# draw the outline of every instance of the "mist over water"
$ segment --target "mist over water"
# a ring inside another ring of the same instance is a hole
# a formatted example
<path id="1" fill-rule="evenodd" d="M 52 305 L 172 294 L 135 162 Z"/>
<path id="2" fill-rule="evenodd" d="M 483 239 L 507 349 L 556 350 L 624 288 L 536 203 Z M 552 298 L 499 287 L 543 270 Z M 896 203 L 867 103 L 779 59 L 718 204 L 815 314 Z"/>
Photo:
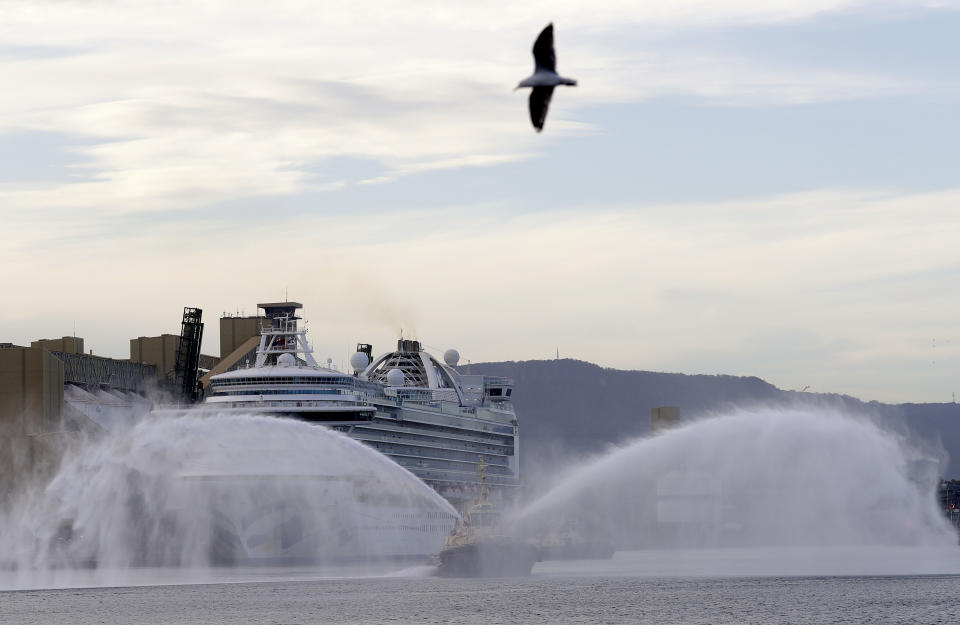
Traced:
<path id="1" fill-rule="evenodd" d="M 388 458 L 350 438 L 320 426 L 274 417 L 190 415 L 172 418 L 150 415 L 136 424 L 78 444 L 66 454 L 54 479 L 25 491 L 0 517 L 0 588 L 146 584 L 312 577 L 353 577 L 366 574 L 420 577 L 434 572 L 422 562 L 343 566 L 352 557 L 376 560 L 385 554 L 436 554 L 456 512 L 441 496 Z M 559 525 L 573 525 L 582 539 L 611 541 L 620 551 L 609 561 L 538 563 L 534 575 L 571 576 L 882 575 L 960 572 L 956 532 L 943 519 L 933 496 L 943 452 L 919 449 L 903 435 L 882 428 L 867 419 L 821 408 L 735 410 L 624 444 L 557 473 L 554 485 L 510 514 L 513 530 L 535 539 Z M 400 531 L 390 519 L 417 509 L 445 526 L 433 533 Z M 274 572 L 245 566 L 251 564 L 281 564 Z"/>
<path id="2" fill-rule="evenodd" d="M 0 542 L 0 565 L 16 572 L 21 584 L 34 585 L 37 579 L 68 575 L 70 571 L 96 569 L 104 583 L 123 583 L 124 571 L 136 567 L 172 567 L 195 570 L 217 565 L 241 564 L 245 561 L 324 562 L 433 552 L 439 549 L 445 529 L 430 533 L 397 532 L 395 519 L 415 509 L 446 528 L 457 514 L 447 501 L 392 460 L 350 438 L 326 428 L 286 419 L 242 416 L 149 417 L 139 423 L 78 445 L 67 453 L 51 482 L 26 491 L 0 521 L 4 528 Z"/>
<path id="3" fill-rule="evenodd" d="M 934 495 L 942 457 L 913 447 L 904 437 L 882 429 L 867 419 L 832 411 L 796 408 L 768 408 L 731 411 L 614 448 L 605 454 L 567 470 L 549 491 L 516 512 L 517 524 L 528 532 L 561 520 L 574 522 L 583 534 L 604 537 L 622 548 L 811 547 L 904 547 L 957 549 L 957 536 L 938 510 Z"/>

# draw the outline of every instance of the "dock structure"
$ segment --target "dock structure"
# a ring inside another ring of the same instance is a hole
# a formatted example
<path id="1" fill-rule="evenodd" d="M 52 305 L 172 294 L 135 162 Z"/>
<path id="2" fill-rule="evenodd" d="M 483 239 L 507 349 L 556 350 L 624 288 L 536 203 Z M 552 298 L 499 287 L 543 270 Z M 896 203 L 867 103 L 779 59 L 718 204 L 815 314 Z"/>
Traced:
<path id="1" fill-rule="evenodd" d="M 111 389 L 136 393 L 144 393 L 154 383 L 158 375 L 156 366 L 85 354 L 75 354 L 60 352 L 50 352 L 54 357 L 64 364 L 64 383 L 77 385 L 85 388 L 106 387 Z"/>
<path id="2" fill-rule="evenodd" d="M 202 310 L 198 308 L 185 307 L 181 327 L 181 333 L 177 351 L 174 376 L 174 386 L 184 403 L 193 403 L 197 401 L 199 395 L 197 385 L 201 346 L 203 331 Z"/>

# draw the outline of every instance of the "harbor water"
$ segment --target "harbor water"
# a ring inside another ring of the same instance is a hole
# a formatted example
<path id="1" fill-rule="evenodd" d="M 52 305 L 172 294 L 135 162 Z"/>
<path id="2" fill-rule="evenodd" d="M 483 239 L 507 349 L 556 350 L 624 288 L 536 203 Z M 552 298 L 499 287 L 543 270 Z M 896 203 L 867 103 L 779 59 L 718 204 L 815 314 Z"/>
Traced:
<path id="1" fill-rule="evenodd" d="M 195 579 L 181 569 L 175 578 L 165 571 L 145 569 L 128 571 L 129 586 L 7 591 L 0 593 L 0 622 L 25 624 L 186 623 L 618 623 L 744 625 L 749 624 L 816 625 L 828 623 L 910 624 L 960 623 L 960 604 L 955 600 L 960 578 L 957 554 L 915 551 L 873 553 L 866 551 L 794 553 L 777 550 L 729 550 L 619 552 L 611 561 L 539 562 L 530 578 L 448 579 L 429 577 L 431 567 L 421 566 L 395 571 L 340 571 L 304 568 L 198 570 Z M 902 572 L 895 574 L 862 574 L 867 570 Z M 724 569 L 745 574 L 724 575 Z"/>

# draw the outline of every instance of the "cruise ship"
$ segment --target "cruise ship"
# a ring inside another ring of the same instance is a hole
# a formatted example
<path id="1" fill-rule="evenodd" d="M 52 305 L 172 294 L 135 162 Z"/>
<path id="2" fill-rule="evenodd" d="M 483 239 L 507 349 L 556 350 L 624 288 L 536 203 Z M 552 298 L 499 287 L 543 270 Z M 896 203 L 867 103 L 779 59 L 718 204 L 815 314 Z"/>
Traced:
<path id="1" fill-rule="evenodd" d="M 255 363 L 212 376 L 202 410 L 219 414 L 264 415 L 302 420 L 336 430 L 379 451 L 423 481 L 459 510 L 474 500 L 477 492 L 477 463 L 484 462 L 488 492 L 493 499 L 510 500 L 519 486 L 518 423 L 512 404 L 513 381 L 500 377 L 462 374 L 455 368 L 460 357 L 456 350 L 446 350 L 442 362 L 424 350 L 417 340 L 399 339 L 396 349 L 374 357 L 371 345 L 360 343 L 349 361 L 353 372 L 344 372 L 317 364 L 297 312 L 303 306 L 295 302 L 259 304 L 265 315 Z M 437 523 L 435 510 L 393 511 L 392 518 L 405 519 L 435 536 L 439 546 L 454 523 L 452 514 Z"/>

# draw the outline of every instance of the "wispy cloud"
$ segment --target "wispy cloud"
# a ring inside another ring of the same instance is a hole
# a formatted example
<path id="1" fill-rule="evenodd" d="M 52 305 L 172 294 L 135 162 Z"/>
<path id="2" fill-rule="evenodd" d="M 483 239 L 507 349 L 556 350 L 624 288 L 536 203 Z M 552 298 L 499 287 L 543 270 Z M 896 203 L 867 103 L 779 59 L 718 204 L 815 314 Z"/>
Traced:
<path id="1" fill-rule="evenodd" d="M 686 93 L 725 104 L 754 106 L 871 97 L 931 87 L 908 78 L 805 67 L 779 67 L 766 61 L 698 49 L 658 49 L 654 41 L 631 45 L 629 33 L 807 19 L 829 11 L 877 9 L 877 4 L 839 0 L 807 2 L 610 2 L 548 6 L 486 3 L 453 11 L 443 2 L 401 6 L 377 1 L 343 7 L 287 2 L 265 9 L 258 3 L 104 3 L 74 2 L 6 3 L 0 10 L 0 32 L 8 43 L 0 57 L 0 81 L 17 86 L 17 96 L 0 102 L 0 130 L 36 130 L 99 138 L 103 143 L 82 148 L 88 180 L 84 182 L 0 187 L 0 205 L 10 208 L 74 208 L 124 212 L 183 207 L 258 195 L 292 194 L 311 188 L 310 163 L 337 156 L 377 160 L 385 169 L 373 182 L 433 169 L 482 165 L 528 159 L 544 148 L 526 126 L 524 97 L 509 90 L 529 69 L 529 43 L 546 14 L 557 22 L 562 67 L 582 80 L 582 87 L 557 96 L 550 125 L 557 135 L 590 130 L 589 120 L 577 118 L 580 107 Z M 882 6 L 928 6 L 932 3 L 889 2 Z M 334 189 L 349 181 L 327 181 Z"/>

